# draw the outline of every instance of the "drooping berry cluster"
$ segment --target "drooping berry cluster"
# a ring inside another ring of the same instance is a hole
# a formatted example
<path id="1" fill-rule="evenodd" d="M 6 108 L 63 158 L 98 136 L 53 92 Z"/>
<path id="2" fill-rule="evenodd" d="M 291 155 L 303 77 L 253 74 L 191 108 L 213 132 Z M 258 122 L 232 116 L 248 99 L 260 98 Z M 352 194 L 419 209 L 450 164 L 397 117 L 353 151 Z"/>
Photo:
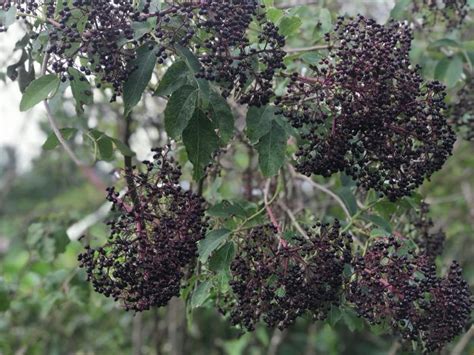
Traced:
<path id="1" fill-rule="evenodd" d="M 353 303 L 357 312 L 368 321 L 373 324 L 387 323 L 395 333 L 400 334 L 404 340 L 415 340 L 419 346 L 428 352 L 439 349 L 461 332 L 469 321 L 472 303 L 468 284 L 462 279 L 460 266 L 455 261 L 451 266 L 447 275 L 443 278 L 436 276 L 436 266 L 423 254 L 419 254 L 405 245 L 404 240 L 398 240 L 393 236 L 375 241 L 369 247 L 364 256 L 357 256 L 354 260 L 354 276 L 349 285 L 348 300 Z"/>
<path id="2" fill-rule="evenodd" d="M 433 25 L 439 20 L 446 22 L 447 28 L 453 29 L 462 25 L 468 13 L 469 7 L 467 0 L 444 0 L 440 1 L 434 0 L 415 0 L 413 3 L 413 12 L 423 14 L 424 25 Z"/>
<path id="3" fill-rule="evenodd" d="M 138 48 L 144 45 L 154 50 L 160 64 L 179 52 L 178 46 L 187 47 L 194 52 L 201 65 L 201 70 L 196 76 L 222 84 L 224 97 L 234 93 L 240 103 L 260 106 L 268 103 L 273 93 L 272 86 L 275 72 L 285 67 L 283 62 L 285 39 L 272 22 L 266 20 L 262 5 L 256 0 L 177 2 L 159 10 L 148 0 L 141 6 L 134 6 L 130 0 L 76 0 L 71 3 L 48 0 L 20 0 L 17 5 L 22 17 L 39 16 L 44 7 L 45 13 L 40 16 L 46 18 L 44 31 L 49 37 L 48 52 L 51 58 L 49 63 L 52 70 L 61 75 L 63 81 L 74 78 L 69 69 L 73 67 L 88 75 L 95 74 L 99 87 L 102 82 L 112 86 L 114 94 L 112 100 L 122 93 L 122 86 L 132 71 L 138 69 L 130 62 L 136 57 Z M 251 41 L 248 32 L 253 21 L 257 35 L 256 41 Z M 5 1 L 3 8 L 14 6 L 14 1 Z"/>
<path id="4" fill-rule="evenodd" d="M 108 200 L 113 203 L 114 218 L 109 222 L 111 233 L 107 243 L 101 247 L 95 248 L 87 247 L 86 251 L 79 256 L 80 266 L 86 270 L 88 277 L 96 291 L 121 302 L 127 310 L 141 311 L 165 305 L 174 295 L 178 297 L 185 268 L 189 266 L 197 252 L 197 241 L 203 238 L 207 225 L 204 219 L 203 199 L 190 191 L 184 191 L 179 185 L 180 169 L 164 150 L 156 148 L 153 162 L 144 162 L 147 171 L 141 172 L 135 170 L 125 172 L 129 189 L 122 198 L 113 187 L 108 190 Z"/>
<path id="5" fill-rule="evenodd" d="M 441 229 L 433 231 L 434 224 L 432 219 L 429 215 L 430 211 L 429 204 L 422 202 L 418 211 L 412 216 L 411 223 L 413 225 L 414 233 L 414 240 L 422 253 L 432 260 L 441 255 L 443 251 L 446 238 L 445 232 Z"/>
<path id="6" fill-rule="evenodd" d="M 333 226 L 325 225 L 316 226 L 308 232 L 309 239 L 296 238 L 288 242 L 278 239 L 275 229 L 269 226 L 255 228 L 242 242 L 241 249 L 231 265 L 232 279 L 230 283 L 236 300 L 231 313 L 231 320 L 234 325 L 240 325 L 251 331 L 259 320 L 263 320 L 270 326 L 282 329 L 294 323 L 296 318 L 306 313 L 317 319 L 324 319 L 331 305 L 338 303 L 344 279 L 343 275 L 344 265 L 351 261 L 351 237 L 341 233 L 337 221 Z"/>
<path id="7" fill-rule="evenodd" d="M 196 77 L 217 82 L 223 86 L 223 95 L 227 96 L 234 92 L 240 103 L 260 106 L 268 103 L 270 98 L 273 94 L 272 85 L 273 78 L 277 70 L 284 68 L 283 59 L 286 53 L 282 50 L 286 39 L 278 33 L 278 28 L 272 23 L 266 20 L 262 5 L 254 0 L 223 1 L 217 0 L 209 0 L 198 5 L 190 3 L 174 5 L 168 9 L 166 15 L 158 17 L 158 21 L 165 24 L 156 28 L 155 36 L 161 40 L 158 52 L 161 57 L 158 61 L 164 61 L 168 56 L 168 50 L 173 49 L 175 45 L 189 46 L 191 39 L 197 39 L 194 49 L 201 64 L 201 69 Z M 252 45 L 247 32 L 253 20 L 258 30 L 257 41 Z M 180 26 L 173 26 L 173 21 L 179 18 Z"/>
<path id="8" fill-rule="evenodd" d="M 466 81 L 462 89 L 457 93 L 458 101 L 450 105 L 450 122 L 454 125 L 461 136 L 465 139 L 470 141 L 474 141 L 474 78 L 470 77 Z"/>
<path id="9" fill-rule="evenodd" d="M 373 188 L 393 200 L 409 194 L 434 172 L 440 169 L 451 152 L 455 138 L 443 114 L 445 93 L 444 88 L 439 82 L 424 82 L 417 68 L 410 67 L 409 54 L 412 34 L 407 25 L 395 22 L 380 26 L 374 21 L 360 16 L 355 19 L 339 18 L 333 33 L 326 38 L 332 47 L 328 57 L 321 60 L 318 66 L 312 66 L 312 72 L 309 76 L 291 75 L 287 93 L 275 102 L 295 127 L 301 129 L 303 142 L 297 154 L 298 160 L 297 169 L 306 175 L 315 174 L 326 176 L 342 171 L 351 176 L 364 188 Z"/>

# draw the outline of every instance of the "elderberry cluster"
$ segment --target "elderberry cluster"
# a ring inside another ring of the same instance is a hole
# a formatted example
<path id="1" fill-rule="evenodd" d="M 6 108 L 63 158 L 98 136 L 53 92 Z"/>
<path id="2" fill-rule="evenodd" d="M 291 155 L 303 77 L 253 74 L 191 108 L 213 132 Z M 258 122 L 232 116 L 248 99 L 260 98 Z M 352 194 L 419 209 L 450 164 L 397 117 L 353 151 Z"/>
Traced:
<path id="1" fill-rule="evenodd" d="M 421 252 L 429 258 L 433 260 L 443 252 L 446 236 L 445 232 L 441 229 L 433 231 L 434 224 L 432 219 L 429 215 L 430 211 L 429 204 L 422 202 L 418 211 L 412 216 L 411 223 L 413 225 L 414 233 L 414 240 Z"/>
<path id="2" fill-rule="evenodd" d="M 108 200 L 113 203 L 114 218 L 108 223 L 111 233 L 106 244 L 97 248 L 86 247 L 86 251 L 79 255 L 80 266 L 86 270 L 88 277 L 96 291 L 121 302 L 127 310 L 141 311 L 166 305 L 173 296 L 178 296 L 185 270 L 189 267 L 197 252 L 197 241 L 203 238 L 207 227 L 204 217 L 203 199 L 190 191 L 184 191 L 179 185 L 180 169 L 164 149 L 155 149 L 154 161 L 144 161 L 145 171 L 131 170 L 125 171 L 128 190 L 123 196 L 113 188 L 108 189 Z"/>
<path id="3" fill-rule="evenodd" d="M 423 254 L 418 253 L 407 246 L 404 239 L 391 236 L 378 240 L 370 245 L 365 254 L 354 258 L 354 276 L 349 285 L 348 300 L 353 303 L 358 314 L 366 319 L 370 324 L 386 324 L 391 327 L 396 334 L 400 334 L 404 340 L 413 340 L 426 352 L 430 352 L 440 349 L 460 333 L 469 322 L 472 305 L 471 296 L 467 282 L 462 279 L 462 270 L 457 263 L 453 262 L 446 277 L 437 277 L 435 265 Z"/>
<path id="4" fill-rule="evenodd" d="M 343 272 L 345 264 L 350 263 L 351 257 L 351 237 L 340 232 L 340 227 L 337 221 L 333 226 L 318 224 L 308 231 L 308 239 L 296 237 L 289 242 L 279 239 L 277 232 L 272 226 L 255 227 L 242 242 L 241 249 L 231 265 L 232 279 L 230 284 L 236 299 L 231 312 L 231 322 L 235 325 L 239 325 L 252 331 L 258 321 L 262 320 L 272 327 L 285 328 L 294 323 L 297 317 L 307 313 L 315 320 L 325 318 L 332 304 L 338 304 L 344 280 Z"/>
<path id="5" fill-rule="evenodd" d="M 261 10 L 265 7 L 254 0 L 244 0 L 230 1 L 210 0 L 199 4 L 187 3 L 173 5 L 167 10 L 165 15 L 158 17 L 158 21 L 165 24 L 156 28 L 155 35 L 160 41 L 158 52 L 160 57 L 158 61 L 163 62 L 168 56 L 168 50 L 176 45 L 188 46 L 193 38 L 197 38 L 194 48 L 201 65 L 201 69 L 196 77 L 219 83 L 223 88 L 222 94 L 226 97 L 232 93 L 237 97 L 240 103 L 258 106 L 267 104 L 273 94 L 272 81 L 276 71 L 284 68 L 283 59 L 286 53 L 282 50 L 286 39 L 278 33 L 278 28 L 272 23 L 266 20 L 265 13 Z M 247 33 L 253 20 L 258 28 L 258 34 L 256 43 L 252 44 Z M 180 26 L 172 26 L 173 21 L 179 18 Z"/>
<path id="6" fill-rule="evenodd" d="M 423 25 L 427 24 L 431 25 L 435 24 L 439 20 L 446 22 L 448 28 L 453 29 L 462 25 L 467 15 L 468 15 L 469 7 L 467 0 L 444 0 L 440 1 L 434 0 L 415 0 L 413 3 L 413 11 L 416 13 L 422 13 L 424 22 Z M 426 8 L 427 13 L 423 13 Z"/>
<path id="7" fill-rule="evenodd" d="M 474 141 L 474 97 L 473 93 L 474 89 L 474 79 L 470 76 L 466 81 L 462 89 L 458 93 L 458 101 L 450 105 L 450 118 L 451 122 L 463 138 L 469 141 Z"/>
<path id="8" fill-rule="evenodd" d="M 385 25 L 378 24 L 373 20 L 359 16 L 355 19 L 339 17 L 334 32 L 326 36 L 330 49 L 329 56 L 321 60 L 307 77 L 293 73 L 286 93 L 275 102 L 294 127 L 300 129 L 303 141 L 297 153 L 297 169 L 305 175 L 316 174 L 327 177 L 337 172 L 344 172 L 355 179 L 360 187 L 374 189 L 394 200 L 409 194 L 442 166 L 451 153 L 455 137 L 443 114 L 445 93 L 443 85 L 438 82 L 425 82 L 419 72 L 419 67 L 411 68 L 409 56 L 413 35 L 407 25 L 392 21 Z"/>

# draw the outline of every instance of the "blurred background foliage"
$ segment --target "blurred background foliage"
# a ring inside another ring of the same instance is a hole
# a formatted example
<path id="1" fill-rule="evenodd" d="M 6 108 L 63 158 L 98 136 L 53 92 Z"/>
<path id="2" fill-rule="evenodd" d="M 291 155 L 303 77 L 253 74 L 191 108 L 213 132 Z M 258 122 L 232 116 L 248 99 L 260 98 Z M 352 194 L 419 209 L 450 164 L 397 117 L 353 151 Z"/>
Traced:
<path id="1" fill-rule="evenodd" d="M 9 354 L 261 354 L 393 354 L 399 349 L 395 340 L 366 325 L 349 311 L 331 313 L 330 322 L 313 324 L 303 319 L 285 332 L 274 331 L 262 326 L 253 333 L 243 334 L 231 327 L 205 299 L 189 313 L 181 301 L 173 300 L 168 307 L 139 314 L 126 313 L 110 300 L 93 292 L 84 275 L 77 267 L 77 256 L 83 245 L 76 239 L 84 232 L 92 242 L 105 239 L 108 231 L 102 223 L 107 211 L 103 193 L 83 179 L 81 172 L 53 142 L 39 153 L 26 171 L 19 168 L 21 136 L 17 145 L 0 146 L 0 353 Z M 470 284 L 474 284 L 474 164 L 473 143 L 459 139 L 453 156 L 442 170 L 423 186 L 420 193 L 432 206 L 432 215 L 436 227 L 446 230 L 448 239 L 443 258 L 437 262 L 444 269 L 453 258 L 459 261 Z M 449 87 L 448 102 L 457 103 L 457 93 L 472 74 L 474 63 L 474 23 L 471 12 L 461 28 L 448 31 L 442 22 L 427 29 L 416 28 L 412 56 L 413 62 L 422 65 L 424 77 L 439 79 Z M 409 1 L 293 1 L 276 1 L 272 14 L 277 22 L 284 17 L 290 26 L 289 46 L 295 48 L 320 43 L 324 33 L 330 30 L 336 15 L 362 13 L 383 22 L 389 18 L 413 20 Z M 67 92 L 63 99 L 52 105 L 63 126 L 76 125 L 95 129 L 112 137 L 122 137 L 125 129 L 120 122 L 119 108 L 109 104 L 105 95 L 98 91 L 94 95 L 94 106 L 77 116 L 71 96 Z M 223 166 L 230 167 L 205 190 L 206 197 L 215 203 L 227 199 L 240 199 L 243 175 L 256 169 L 255 159 L 244 144 L 236 144 L 221 157 Z M 148 149 L 163 142 L 163 104 L 158 98 L 146 97 L 135 113 L 131 147 L 144 159 Z M 112 184 L 116 181 L 114 168 L 122 163 L 119 154 L 95 139 L 87 136 L 71 141 L 77 154 L 86 161 L 95 162 L 95 169 L 107 183 Z M 329 213 L 334 217 L 340 212 L 326 195 L 316 193 L 306 186 L 307 207 L 322 218 Z M 347 200 L 355 199 L 350 186 L 342 186 L 340 176 L 320 181 L 336 190 Z M 321 55 L 317 50 L 288 56 L 288 63 L 301 61 L 310 64 L 316 62 Z M 50 134 L 43 112 L 34 112 L 42 117 L 39 126 L 46 136 Z M 464 346 L 463 353 L 474 354 L 473 343 Z M 456 341 L 443 352 L 456 354 Z M 185 176 L 190 176 L 189 163 L 185 168 Z M 236 108 L 238 127 L 240 114 Z M 399 213 L 388 209 L 389 214 Z"/>

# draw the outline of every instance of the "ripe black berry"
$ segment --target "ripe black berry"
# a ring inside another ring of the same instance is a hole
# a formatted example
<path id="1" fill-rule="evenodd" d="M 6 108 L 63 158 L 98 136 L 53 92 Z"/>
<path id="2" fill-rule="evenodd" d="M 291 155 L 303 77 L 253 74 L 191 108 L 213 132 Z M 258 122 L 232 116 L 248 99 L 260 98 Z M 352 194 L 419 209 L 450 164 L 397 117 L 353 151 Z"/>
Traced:
<path id="1" fill-rule="evenodd" d="M 444 116 L 444 87 L 438 82 L 425 82 L 419 73 L 419 67 L 412 68 L 409 59 L 409 52 L 413 36 L 408 26 L 397 22 L 381 25 L 372 20 L 360 16 L 355 19 L 339 18 L 334 33 L 326 37 L 332 47 L 328 57 L 320 61 L 319 66 L 312 66 L 312 74 L 305 76 L 291 75 L 287 93 L 276 101 L 283 113 L 295 127 L 301 130 L 303 142 L 297 153 L 298 160 L 297 169 L 306 175 L 317 174 L 327 177 L 340 171 L 352 176 L 363 188 L 372 188 L 384 194 L 393 200 L 410 193 L 440 168 L 451 153 L 455 137 Z"/>
<path id="2" fill-rule="evenodd" d="M 142 311 L 150 308 L 163 306 L 174 296 L 178 296 L 185 269 L 189 267 L 197 252 L 197 241 L 203 238 L 207 225 L 204 219 L 203 199 L 189 191 L 184 191 L 179 185 L 180 169 L 163 149 L 155 149 L 154 162 L 144 162 L 147 171 L 142 172 L 135 170 L 125 172 L 129 187 L 123 198 L 113 187 L 108 190 L 108 200 L 113 203 L 114 218 L 108 223 L 111 233 L 106 244 L 97 248 L 86 247 L 86 251 L 79 256 L 80 266 L 86 270 L 88 277 L 96 291 L 121 302 L 127 310 Z"/>
<path id="3" fill-rule="evenodd" d="M 295 238 L 288 242 L 278 239 L 274 227 L 268 226 L 255 228 L 242 242 L 241 249 L 231 265 L 232 279 L 230 284 L 236 299 L 231 312 L 231 322 L 240 325 L 248 330 L 253 330 L 258 320 L 263 320 L 270 326 L 282 329 L 294 323 L 297 317 L 308 313 L 314 320 L 326 318 L 331 305 L 338 305 L 344 280 L 343 272 L 345 264 L 351 261 L 351 237 L 341 233 L 337 221 L 333 226 L 323 225 L 308 231 L 309 239 Z"/>

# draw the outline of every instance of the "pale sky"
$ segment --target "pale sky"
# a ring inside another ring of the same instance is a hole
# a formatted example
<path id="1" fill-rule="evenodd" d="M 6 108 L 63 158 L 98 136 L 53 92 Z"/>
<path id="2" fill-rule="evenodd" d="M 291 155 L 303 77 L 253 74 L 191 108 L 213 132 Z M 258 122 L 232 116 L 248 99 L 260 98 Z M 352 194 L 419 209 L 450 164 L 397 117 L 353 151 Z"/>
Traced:
<path id="1" fill-rule="evenodd" d="M 41 146 L 45 139 L 44 135 L 38 128 L 38 121 L 44 118 L 44 113 L 40 107 L 35 108 L 25 113 L 20 112 L 19 105 L 21 98 L 21 94 L 17 83 L 7 79 L 7 83 L 0 82 L 0 146 L 11 145 L 15 146 L 18 154 L 18 163 L 20 171 L 23 171 L 29 167 L 32 158 L 36 157 L 40 152 Z M 17 40 L 21 38 L 22 32 L 18 25 L 14 25 L 9 28 L 8 33 L 0 33 L 0 62 L 2 66 L 1 71 L 5 73 L 5 64 L 9 65 L 15 62 L 16 56 L 12 58 L 13 49 Z"/>

